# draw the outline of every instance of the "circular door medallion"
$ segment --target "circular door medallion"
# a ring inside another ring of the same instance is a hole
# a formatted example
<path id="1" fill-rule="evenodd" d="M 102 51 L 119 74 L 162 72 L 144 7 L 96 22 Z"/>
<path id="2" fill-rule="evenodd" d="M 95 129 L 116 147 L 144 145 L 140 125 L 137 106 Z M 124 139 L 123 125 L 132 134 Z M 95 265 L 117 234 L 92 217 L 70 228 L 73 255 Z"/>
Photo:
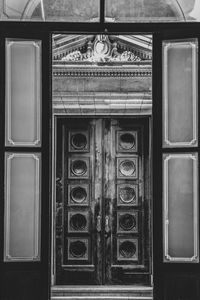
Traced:
<path id="1" fill-rule="evenodd" d="M 76 160 L 72 162 L 71 165 L 71 170 L 73 174 L 77 176 L 81 176 L 85 174 L 87 171 L 87 165 L 85 161 L 81 160 Z"/>
<path id="2" fill-rule="evenodd" d="M 122 229 L 126 231 L 130 231 L 132 229 L 136 226 L 136 221 L 134 216 L 130 214 L 126 213 L 126 214 L 120 216 L 119 220 L 119 224 Z"/>
<path id="3" fill-rule="evenodd" d="M 126 186 L 128 187 L 125 187 L 121 188 L 119 192 L 119 196 L 122 202 L 126 203 L 130 203 L 131 202 L 136 198 L 136 194 L 134 188 L 133 188 Z"/>
<path id="4" fill-rule="evenodd" d="M 70 219 L 70 225 L 73 229 L 77 231 L 82 230 L 86 227 L 87 221 L 85 216 L 79 213 L 72 215 Z"/>
<path id="5" fill-rule="evenodd" d="M 135 166 L 134 162 L 130 160 L 125 160 L 121 162 L 119 166 L 119 170 L 122 175 L 127 177 L 129 176 L 133 176 L 135 172 L 136 167 Z"/>
<path id="6" fill-rule="evenodd" d="M 123 242 L 122 242 L 119 247 L 119 252 L 121 255 L 123 257 L 129 259 L 127 258 L 132 258 L 134 255 L 136 251 L 136 247 L 134 243 L 128 240 Z"/>
<path id="7" fill-rule="evenodd" d="M 85 201 L 87 196 L 87 193 L 85 189 L 79 186 L 72 188 L 70 195 L 73 201 L 77 203 L 81 203 Z"/>
<path id="8" fill-rule="evenodd" d="M 126 150 L 130 150 L 134 148 L 135 146 L 135 138 L 133 134 L 129 133 L 123 133 L 125 134 L 121 134 L 120 137 L 119 144 L 122 149 Z"/>
<path id="9" fill-rule="evenodd" d="M 74 148 L 78 150 L 82 150 L 85 149 L 85 148 L 87 144 L 87 140 L 86 136 L 82 133 L 76 133 L 72 135 L 71 138 L 71 144 L 73 147 Z"/>
<path id="10" fill-rule="evenodd" d="M 69 250 L 72 256 L 76 258 L 80 258 L 85 256 L 84 255 L 86 254 L 87 249 L 85 243 L 81 241 L 74 241 L 70 243 Z"/>

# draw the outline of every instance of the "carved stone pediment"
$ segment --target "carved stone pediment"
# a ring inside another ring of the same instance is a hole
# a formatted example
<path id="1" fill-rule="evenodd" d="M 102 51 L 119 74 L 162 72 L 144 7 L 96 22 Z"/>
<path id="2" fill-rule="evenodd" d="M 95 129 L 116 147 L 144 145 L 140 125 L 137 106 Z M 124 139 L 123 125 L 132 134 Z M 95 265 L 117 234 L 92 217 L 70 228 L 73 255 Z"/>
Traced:
<path id="1" fill-rule="evenodd" d="M 135 44 L 136 40 L 132 39 L 129 37 L 122 41 L 122 36 L 113 36 L 111 37 L 107 35 L 98 35 L 92 36 L 86 39 L 82 38 L 82 44 L 78 39 L 74 42 L 73 40 L 73 47 L 64 47 L 62 43 L 60 43 L 61 47 L 61 51 L 59 48 L 59 44 L 57 41 L 56 47 L 53 54 L 55 63 L 59 61 L 68 63 L 72 62 L 87 63 L 103 63 L 122 62 L 130 63 L 144 61 L 152 59 L 152 55 L 150 49 L 146 48 L 145 50 L 145 46 L 139 46 Z M 67 43 L 71 46 L 71 42 L 68 38 Z M 133 38 L 137 39 L 136 37 Z"/>
<path id="2" fill-rule="evenodd" d="M 63 61 L 80 61 L 85 62 L 83 61 L 94 62 L 113 62 L 117 61 L 118 62 L 123 61 L 121 62 L 128 61 L 133 62 L 137 61 L 141 61 L 142 59 L 131 51 L 126 50 L 120 52 L 118 51 L 117 42 L 111 43 L 107 35 L 97 35 L 94 41 L 92 43 L 90 40 L 87 44 L 86 51 L 84 52 L 79 51 L 81 50 L 76 50 L 68 54 L 60 59 Z"/>

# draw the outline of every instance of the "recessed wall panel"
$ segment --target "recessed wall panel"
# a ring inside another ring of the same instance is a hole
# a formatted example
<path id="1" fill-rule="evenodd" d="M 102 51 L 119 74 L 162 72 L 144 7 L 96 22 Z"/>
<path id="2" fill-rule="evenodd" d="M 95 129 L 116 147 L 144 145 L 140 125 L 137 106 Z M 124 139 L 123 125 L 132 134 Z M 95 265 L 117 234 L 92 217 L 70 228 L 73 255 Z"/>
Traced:
<path id="1" fill-rule="evenodd" d="M 197 63 L 198 47 L 197 39 L 187 39 L 189 40 L 171 41 L 164 41 L 163 44 L 163 122 L 163 147 L 188 147 L 197 146 L 198 140 L 197 138 L 198 130 L 197 118 L 198 84 Z"/>
<path id="2" fill-rule="evenodd" d="M 163 157 L 163 221 L 164 253 L 164 262 L 199 262 L 199 251 L 198 246 L 199 242 L 198 231 L 199 222 L 198 217 L 198 159 L 197 154 L 165 154 Z"/>
<path id="3" fill-rule="evenodd" d="M 41 158 L 40 154 L 32 153 L 6 153 L 5 160 L 5 224 L 4 261 L 32 261 L 40 259 L 40 178 Z"/>
<path id="4" fill-rule="evenodd" d="M 15 40 L 7 40 L 6 43 L 6 121 L 5 144 L 8 146 L 41 146 L 41 41 Z"/>

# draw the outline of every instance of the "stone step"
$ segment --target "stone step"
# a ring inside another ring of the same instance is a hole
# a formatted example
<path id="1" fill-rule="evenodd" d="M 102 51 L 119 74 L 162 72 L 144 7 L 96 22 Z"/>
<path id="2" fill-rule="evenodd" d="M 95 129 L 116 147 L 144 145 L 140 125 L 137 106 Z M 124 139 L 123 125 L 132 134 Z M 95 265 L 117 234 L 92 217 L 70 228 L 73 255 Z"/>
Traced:
<path id="1" fill-rule="evenodd" d="M 95 299 L 100 300 L 106 299 L 104 300 L 153 300 L 153 288 L 144 286 L 110 286 L 54 286 L 51 290 L 51 300 L 91 300 Z"/>

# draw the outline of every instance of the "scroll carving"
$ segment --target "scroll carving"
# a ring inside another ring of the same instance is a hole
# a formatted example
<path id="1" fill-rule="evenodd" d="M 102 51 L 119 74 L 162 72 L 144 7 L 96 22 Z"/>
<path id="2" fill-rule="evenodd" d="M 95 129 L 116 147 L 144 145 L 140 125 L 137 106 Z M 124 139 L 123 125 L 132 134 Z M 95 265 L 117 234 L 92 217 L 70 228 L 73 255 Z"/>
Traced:
<path id="1" fill-rule="evenodd" d="M 112 43 L 109 39 L 108 36 L 101 35 L 97 35 L 94 41 L 93 42 L 89 41 L 86 46 L 86 51 L 82 50 L 76 50 L 62 57 L 61 60 L 64 61 L 68 62 L 72 61 L 93 62 L 138 62 L 142 60 L 142 58 L 137 55 L 132 51 L 128 50 L 122 51 L 124 50 L 119 49 L 119 46 L 116 41 Z"/>

